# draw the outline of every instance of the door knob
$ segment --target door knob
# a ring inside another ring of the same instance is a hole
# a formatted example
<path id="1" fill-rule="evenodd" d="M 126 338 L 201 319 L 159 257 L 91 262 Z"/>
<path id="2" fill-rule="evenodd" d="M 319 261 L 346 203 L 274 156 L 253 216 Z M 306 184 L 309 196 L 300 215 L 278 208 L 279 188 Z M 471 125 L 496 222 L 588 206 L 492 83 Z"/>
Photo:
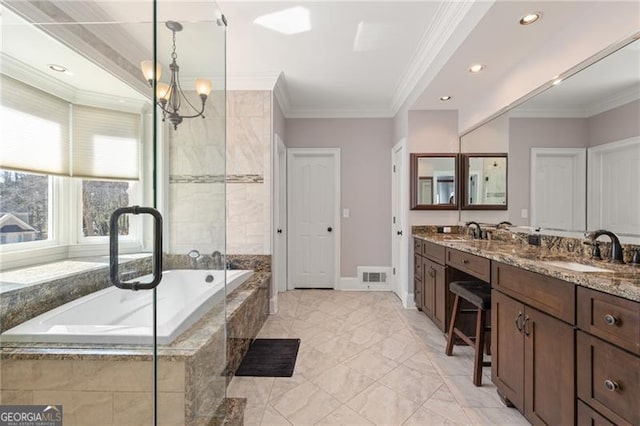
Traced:
<path id="1" fill-rule="evenodd" d="M 277 229 L 277 233 L 280 234 L 282 233 L 282 229 Z"/>
<path id="2" fill-rule="evenodd" d="M 400 236 L 404 235 L 403 234 L 403 231 L 401 230 L 399 231 L 397 231 L 397 235 Z"/>
<path id="3" fill-rule="evenodd" d="M 327 230 L 328 232 L 332 232 L 332 227 L 328 227 Z"/>

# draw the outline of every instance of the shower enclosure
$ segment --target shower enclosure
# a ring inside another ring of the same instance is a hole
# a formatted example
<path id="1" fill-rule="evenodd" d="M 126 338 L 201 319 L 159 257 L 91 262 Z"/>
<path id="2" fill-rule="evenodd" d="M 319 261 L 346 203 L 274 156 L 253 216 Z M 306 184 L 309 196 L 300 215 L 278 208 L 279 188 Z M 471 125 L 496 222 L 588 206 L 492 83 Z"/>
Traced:
<path id="1" fill-rule="evenodd" d="M 125 424 L 208 424 L 225 413 L 226 367 L 225 297 L 226 291 L 225 239 L 226 20 L 214 1 L 19 1 L 2 2 L 2 21 L 0 163 L 0 404 L 59 410 L 65 425 L 96 423 Z M 177 324 L 174 332 L 156 338 L 166 322 Z M 30 334 L 19 329 L 29 321 L 41 328 Z M 236 286 L 247 274 L 233 274 Z M 68 302 L 82 306 L 71 312 Z"/>

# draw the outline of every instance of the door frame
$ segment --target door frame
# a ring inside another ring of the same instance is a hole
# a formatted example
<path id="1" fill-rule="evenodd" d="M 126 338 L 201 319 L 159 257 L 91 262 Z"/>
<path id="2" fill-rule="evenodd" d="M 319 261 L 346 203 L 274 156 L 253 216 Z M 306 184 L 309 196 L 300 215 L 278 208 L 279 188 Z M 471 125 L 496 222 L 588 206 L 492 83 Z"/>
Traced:
<path id="1" fill-rule="evenodd" d="M 274 140 L 272 157 L 273 161 L 272 200 L 273 204 L 272 213 L 272 251 L 273 255 L 272 260 L 272 283 L 270 297 L 270 313 L 275 314 L 278 310 L 278 293 L 287 290 L 287 237 L 287 224 L 286 220 L 287 214 L 287 206 L 286 202 L 287 194 L 287 183 L 286 179 L 287 173 L 286 165 L 287 155 L 287 149 L 279 135 L 274 132 Z M 284 235 L 277 235 L 277 229 L 282 229 Z M 283 180 L 284 182 L 284 192 L 279 191 Z M 280 222 L 280 218 L 284 213 L 284 223 Z M 282 259 L 284 259 L 284 268 L 283 266 Z M 285 161 L 281 161 L 281 154 L 283 159 Z"/>
<path id="2" fill-rule="evenodd" d="M 340 258 L 341 236 L 341 219 L 340 215 L 341 205 L 341 196 L 340 169 L 341 165 L 340 152 L 340 148 L 288 148 L 286 161 L 287 165 L 287 229 L 290 229 L 289 222 L 292 219 L 290 214 L 294 200 L 290 194 L 291 188 L 289 181 L 291 175 L 290 170 L 295 160 L 295 156 L 300 155 L 328 155 L 333 158 L 334 168 L 334 212 L 333 216 L 334 220 L 334 281 L 333 290 L 340 290 Z M 286 286 L 287 290 L 295 289 L 289 279 L 292 275 L 291 267 L 292 263 L 290 258 L 291 254 L 287 249 L 287 282 Z M 287 232 L 287 247 L 291 246 L 292 235 Z"/>
<path id="3" fill-rule="evenodd" d="M 399 208 L 399 214 L 402 234 L 399 246 L 401 252 L 397 253 L 396 244 L 392 243 L 392 268 L 396 267 L 396 273 L 393 277 L 394 282 L 391 288 L 401 300 L 404 307 L 408 308 L 413 306 L 413 295 L 409 295 L 408 279 L 409 263 L 409 245 L 408 240 L 409 236 L 407 231 L 408 223 L 408 212 L 407 208 L 409 188 L 409 174 L 407 168 L 408 163 L 407 144 L 406 138 L 402 138 L 391 150 L 391 156 L 392 190 L 392 200 L 397 200 Z M 393 176 L 394 156 L 399 153 L 401 165 L 398 175 L 397 189 L 393 184 L 394 181 Z M 392 207 L 392 220 L 390 225 L 392 237 L 392 242 L 397 236 L 396 232 L 398 230 L 393 222 L 393 205 Z"/>

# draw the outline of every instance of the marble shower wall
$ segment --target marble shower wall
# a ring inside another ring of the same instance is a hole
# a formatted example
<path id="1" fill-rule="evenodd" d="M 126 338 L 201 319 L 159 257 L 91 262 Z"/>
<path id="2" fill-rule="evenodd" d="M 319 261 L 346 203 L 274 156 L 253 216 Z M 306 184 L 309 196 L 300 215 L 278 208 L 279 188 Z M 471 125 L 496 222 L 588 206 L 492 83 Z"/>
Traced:
<path id="1" fill-rule="evenodd" d="M 224 117 L 219 108 L 222 103 L 222 94 L 208 102 L 206 118 L 185 120 L 176 131 L 171 130 L 169 139 L 170 191 L 169 225 L 170 253 L 183 254 L 194 248 L 204 254 L 224 249 L 225 227 L 224 177 L 226 172 L 227 186 L 226 208 L 227 220 L 227 253 L 238 254 L 270 254 L 271 120 L 271 91 L 228 91 L 226 101 L 227 124 L 226 131 L 226 166 L 221 136 L 225 130 Z"/>

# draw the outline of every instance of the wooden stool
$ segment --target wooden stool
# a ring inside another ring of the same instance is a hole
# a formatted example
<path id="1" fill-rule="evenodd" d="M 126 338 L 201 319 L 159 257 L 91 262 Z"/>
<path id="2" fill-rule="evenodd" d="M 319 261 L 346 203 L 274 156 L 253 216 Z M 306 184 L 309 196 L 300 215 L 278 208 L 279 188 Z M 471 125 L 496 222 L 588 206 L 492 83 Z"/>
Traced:
<path id="1" fill-rule="evenodd" d="M 458 281 L 450 283 L 450 291 L 456 295 L 453 306 L 453 310 L 450 323 L 445 355 L 452 356 L 453 346 L 455 336 L 460 337 L 465 343 L 475 348 L 473 384 L 480 387 L 482 380 L 482 367 L 492 365 L 488 362 L 483 362 L 483 354 L 485 342 L 485 329 L 490 330 L 490 327 L 485 327 L 486 313 L 491 307 L 491 288 L 489 284 L 481 281 Z M 476 336 L 467 336 L 459 329 L 454 327 L 461 309 L 461 298 L 476 306 L 477 310 L 476 329 Z"/>

